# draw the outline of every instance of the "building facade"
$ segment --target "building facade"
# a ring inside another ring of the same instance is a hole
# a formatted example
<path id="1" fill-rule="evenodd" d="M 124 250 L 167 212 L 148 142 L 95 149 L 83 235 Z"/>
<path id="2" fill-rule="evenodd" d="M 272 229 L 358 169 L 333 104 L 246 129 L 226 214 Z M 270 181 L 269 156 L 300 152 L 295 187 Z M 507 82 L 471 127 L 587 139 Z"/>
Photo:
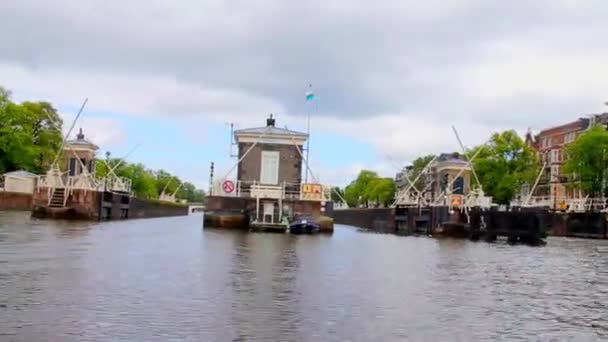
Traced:
<path id="1" fill-rule="evenodd" d="M 303 147 L 308 139 L 308 134 L 277 127 L 274 118 L 270 115 L 265 126 L 236 130 L 234 134 L 234 143 L 238 148 L 238 160 L 226 175 L 214 181 L 212 164 L 210 194 L 205 199 L 205 225 L 216 227 L 237 227 L 258 230 L 287 231 L 289 220 L 304 215 L 319 217 L 327 210 L 331 210 L 331 202 L 328 189 L 317 181 L 311 173 L 311 182 L 302 182 L 302 176 L 306 168 L 306 160 Z M 326 231 L 333 231 L 333 224 L 325 227 Z"/>
<path id="2" fill-rule="evenodd" d="M 262 127 L 244 129 L 235 131 L 234 138 L 238 147 L 238 157 L 240 161 L 237 166 L 237 181 L 243 190 L 249 189 L 251 185 L 256 184 L 276 186 L 281 185 L 298 192 L 302 181 L 302 175 L 304 168 L 303 147 L 308 137 L 307 134 L 286 129 L 275 127 L 275 119 L 271 116 L 267 119 L 266 126 Z"/>
<path id="3" fill-rule="evenodd" d="M 544 166 L 541 177 L 533 195 L 537 197 L 546 197 L 552 200 L 551 207 L 559 207 L 563 201 L 584 196 L 568 185 L 571 179 L 570 175 L 564 173 L 562 169 L 566 160 L 565 149 L 568 144 L 573 142 L 582 134 L 587 130 L 596 124 L 604 125 L 608 124 L 608 113 L 593 114 L 565 124 L 541 130 L 538 134 L 534 135 L 529 131 L 526 135 L 526 142 L 537 151 L 540 164 Z"/>
<path id="4" fill-rule="evenodd" d="M 86 171 L 91 174 L 95 174 L 96 157 L 96 153 L 99 148 L 98 146 L 86 139 L 81 128 L 75 139 L 66 141 L 64 148 L 64 162 L 63 169 L 67 172 L 68 176 L 78 176 Z"/>
<path id="5" fill-rule="evenodd" d="M 411 165 L 406 167 L 396 175 L 395 181 L 397 194 L 397 204 L 404 205 L 413 204 L 418 205 L 421 201 L 428 204 L 441 205 L 450 205 L 455 201 L 461 204 L 465 197 L 471 190 L 471 167 L 469 162 L 465 160 L 463 156 L 458 153 L 442 153 L 430 163 L 424 172 L 415 183 L 415 188 L 411 186 L 410 181 L 414 182 Z"/>

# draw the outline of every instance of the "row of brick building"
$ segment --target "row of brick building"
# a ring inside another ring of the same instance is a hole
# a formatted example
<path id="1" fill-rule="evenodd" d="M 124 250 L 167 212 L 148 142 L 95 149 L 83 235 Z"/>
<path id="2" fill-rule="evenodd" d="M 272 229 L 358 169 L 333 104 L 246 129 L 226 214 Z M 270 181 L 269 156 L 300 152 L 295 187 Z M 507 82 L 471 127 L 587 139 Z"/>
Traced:
<path id="1" fill-rule="evenodd" d="M 526 135 L 526 142 L 539 153 L 540 163 L 545 165 L 544 170 L 534 194 L 536 196 L 544 196 L 554 199 L 556 207 L 558 199 L 570 199 L 579 197 L 581 195 L 571 188 L 567 186 L 570 178 L 562 172 L 562 166 L 565 162 L 564 153 L 564 149 L 567 144 L 572 142 L 585 131 L 596 124 L 608 125 L 608 113 L 594 114 L 582 117 L 574 121 L 561 125 L 545 129 L 534 135 L 529 131 Z"/>

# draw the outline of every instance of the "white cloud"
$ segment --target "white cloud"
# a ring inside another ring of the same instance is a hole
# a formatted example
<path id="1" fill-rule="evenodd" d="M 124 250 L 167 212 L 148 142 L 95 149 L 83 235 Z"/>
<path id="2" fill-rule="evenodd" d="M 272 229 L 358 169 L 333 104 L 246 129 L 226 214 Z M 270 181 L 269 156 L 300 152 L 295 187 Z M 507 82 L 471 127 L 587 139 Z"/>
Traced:
<path id="1" fill-rule="evenodd" d="M 81 128 L 86 139 L 93 142 L 97 145 L 103 148 L 118 146 L 124 142 L 124 130 L 120 125 L 111 119 L 95 117 L 87 117 L 83 115 L 75 125 L 68 139 L 75 139 L 75 138 Z M 75 113 L 59 113 L 64 122 L 63 129 L 63 135 L 67 134 L 76 115 Z"/>
<path id="2" fill-rule="evenodd" d="M 306 109 L 302 99 L 307 83 L 312 82 L 318 97 L 318 109 L 313 112 L 313 131 L 350 136 L 375 146 L 377 159 L 374 165 L 358 165 L 356 160 L 336 171 L 317 164 L 321 178 L 336 179 L 351 177 L 357 168 L 370 167 L 390 174 L 386 155 L 402 163 L 423 154 L 460 150 L 450 126 L 455 124 L 467 146 L 484 142 L 492 131 L 513 128 L 521 132 L 530 127 L 537 129 L 575 119 L 580 115 L 603 110 L 608 84 L 608 49 L 600 44 L 608 32 L 608 4 L 604 1 L 543 0 L 533 1 L 484 2 L 459 0 L 400 1 L 380 0 L 373 3 L 360 1 L 292 2 L 267 0 L 242 3 L 211 0 L 176 3 L 135 0 L 127 4 L 93 0 L 84 2 L 23 0 L 0 2 L 0 20 L 9 34 L 0 36 L 0 81 L 19 97 L 47 99 L 61 107 L 77 107 L 86 96 L 93 111 L 145 116 L 193 116 L 208 122 L 236 122 L 242 127 L 257 126 L 267 113 L 278 113 L 281 123 L 293 129 L 304 129 Z M 85 117 L 85 132 L 103 145 L 122 140 L 121 126 L 107 119 Z M 186 131 L 196 139 L 196 131 Z"/>

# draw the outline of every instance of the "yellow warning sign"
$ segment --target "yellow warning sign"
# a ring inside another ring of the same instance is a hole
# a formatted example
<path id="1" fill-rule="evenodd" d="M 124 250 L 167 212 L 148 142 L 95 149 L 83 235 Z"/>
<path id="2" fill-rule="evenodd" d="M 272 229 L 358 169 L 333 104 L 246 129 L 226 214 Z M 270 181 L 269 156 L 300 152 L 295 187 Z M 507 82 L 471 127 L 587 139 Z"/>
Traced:
<path id="1" fill-rule="evenodd" d="M 320 184 L 303 184 L 302 187 L 302 199 L 307 200 L 322 200 L 322 188 Z"/>

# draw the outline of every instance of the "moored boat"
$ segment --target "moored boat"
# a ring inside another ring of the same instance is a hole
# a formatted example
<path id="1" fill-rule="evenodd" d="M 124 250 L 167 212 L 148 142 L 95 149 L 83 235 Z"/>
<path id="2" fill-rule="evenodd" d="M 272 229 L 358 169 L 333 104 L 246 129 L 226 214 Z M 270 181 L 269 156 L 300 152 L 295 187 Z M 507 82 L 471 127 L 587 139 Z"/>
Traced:
<path id="1" fill-rule="evenodd" d="M 289 227 L 290 233 L 295 234 L 312 234 L 320 232 L 320 226 L 318 222 L 314 218 L 310 217 L 297 217 L 290 223 Z"/>

